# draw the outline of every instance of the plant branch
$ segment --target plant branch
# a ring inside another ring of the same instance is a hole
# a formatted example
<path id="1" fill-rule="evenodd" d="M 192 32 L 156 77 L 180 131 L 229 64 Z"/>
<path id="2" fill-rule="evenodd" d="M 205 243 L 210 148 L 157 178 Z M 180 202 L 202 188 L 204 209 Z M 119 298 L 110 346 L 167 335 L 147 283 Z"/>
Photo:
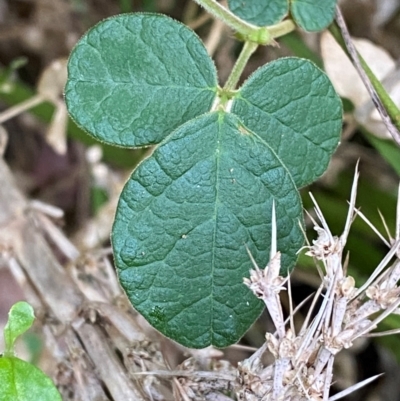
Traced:
<path id="1" fill-rule="evenodd" d="M 229 91 L 234 90 L 247 63 L 252 54 L 254 53 L 258 46 L 258 44 L 253 42 L 246 42 L 243 47 L 241 52 L 224 87 L 224 91 Z"/>
<path id="2" fill-rule="evenodd" d="M 229 10 L 220 4 L 215 0 L 195 0 L 196 2 L 210 13 L 225 22 L 225 24 L 229 26 L 236 31 L 246 36 L 252 35 L 261 28 L 254 25 L 250 24 L 238 17 Z"/>
<path id="3" fill-rule="evenodd" d="M 5 110 L 4 112 L 0 113 L 0 124 L 1 124 L 10 119 L 22 113 L 23 112 L 35 107 L 40 104 L 44 102 L 45 100 L 42 96 L 38 94 L 33 96 L 25 101 Z"/>
<path id="4" fill-rule="evenodd" d="M 370 95 L 372 100 L 389 132 L 400 147 L 400 111 L 387 92 L 380 81 L 378 80 L 365 61 L 359 54 L 355 48 L 348 31 L 339 7 L 336 8 L 336 21 L 337 25 L 331 25 L 330 30 L 335 39 L 344 50 L 352 61 L 358 73 Z"/>
<path id="5" fill-rule="evenodd" d="M 296 25 L 292 19 L 287 19 L 277 24 L 269 26 L 268 30 L 272 38 L 275 38 L 283 36 L 295 30 L 296 29 Z"/>
<path id="6" fill-rule="evenodd" d="M 274 38 L 282 36 L 294 30 L 296 27 L 295 23 L 289 19 L 268 27 L 261 27 L 248 23 L 234 14 L 228 9 L 215 0 L 193 0 L 195 1 L 215 17 L 223 21 L 227 25 L 237 32 L 242 39 L 247 42 L 247 41 L 254 42 L 260 45 L 269 45 L 274 43 Z"/>

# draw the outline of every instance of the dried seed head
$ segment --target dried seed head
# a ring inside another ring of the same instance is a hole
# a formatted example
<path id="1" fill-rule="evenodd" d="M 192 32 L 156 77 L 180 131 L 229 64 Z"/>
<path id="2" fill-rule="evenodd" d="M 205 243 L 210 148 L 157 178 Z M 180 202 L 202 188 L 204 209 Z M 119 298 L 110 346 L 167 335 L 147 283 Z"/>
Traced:
<path id="1" fill-rule="evenodd" d="M 285 279 L 279 275 L 280 269 L 280 252 L 277 252 L 273 258 L 270 261 L 264 270 L 260 270 L 255 264 L 255 269 L 250 270 L 250 279 L 244 278 L 243 280 L 244 284 L 250 288 L 257 297 L 262 298 L 274 294 L 278 294 L 281 290 L 286 289 L 281 285 L 284 283 Z"/>
<path id="2" fill-rule="evenodd" d="M 327 339 L 324 341 L 324 345 L 327 350 L 333 355 L 335 355 L 339 352 L 344 348 L 349 349 L 352 345 L 352 341 L 354 337 L 355 331 L 350 329 L 346 330 L 345 330 L 340 333 L 335 337 L 331 339 Z"/>
<path id="3" fill-rule="evenodd" d="M 279 343 L 275 336 L 272 334 L 268 332 L 265 334 L 268 349 L 274 357 L 276 360 L 279 356 Z"/>
<path id="4" fill-rule="evenodd" d="M 291 330 L 292 329 L 288 329 L 286 333 L 286 335 L 281 341 L 279 345 L 279 357 L 282 358 L 293 358 L 296 352 L 295 338 Z"/>
<path id="5" fill-rule="evenodd" d="M 375 301 L 382 309 L 386 309 L 390 306 L 394 304 L 399 298 L 400 288 L 396 287 L 391 289 L 383 289 L 375 285 L 372 285 L 367 289 L 366 294 L 370 299 Z"/>
<path id="6" fill-rule="evenodd" d="M 342 279 L 339 285 L 340 285 L 340 295 L 347 298 L 351 298 L 352 294 L 353 295 L 355 287 L 355 281 L 353 277 L 351 276 L 349 276 Z"/>
<path id="7" fill-rule="evenodd" d="M 339 238 L 336 236 L 332 236 L 330 232 L 318 226 L 313 227 L 318 234 L 318 238 L 312 241 L 313 245 L 309 247 L 309 250 L 306 255 L 314 257 L 319 260 L 324 260 L 331 255 L 341 252 L 342 250 Z"/>

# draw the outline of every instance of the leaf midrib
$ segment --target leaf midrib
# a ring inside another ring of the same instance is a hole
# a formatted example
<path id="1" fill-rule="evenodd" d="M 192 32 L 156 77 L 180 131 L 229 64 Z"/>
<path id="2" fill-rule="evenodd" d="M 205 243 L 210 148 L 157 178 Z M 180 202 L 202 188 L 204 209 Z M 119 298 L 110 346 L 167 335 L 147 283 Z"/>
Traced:
<path id="1" fill-rule="evenodd" d="M 217 223 L 219 203 L 219 185 L 220 187 L 219 178 L 221 150 L 220 148 L 221 142 L 221 127 L 224 119 L 223 113 L 218 113 L 218 121 L 217 119 L 218 128 L 217 145 L 215 150 L 216 154 L 216 194 L 214 210 L 214 233 L 212 243 L 212 250 L 213 248 L 211 268 L 212 266 L 211 275 L 211 300 L 210 305 L 211 327 L 211 334 L 210 343 L 214 345 L 214 340 L 213 336 L 215 332 L 214 327 L 214 281 L 215 263 L 216 245 L 217 227 Z"/>

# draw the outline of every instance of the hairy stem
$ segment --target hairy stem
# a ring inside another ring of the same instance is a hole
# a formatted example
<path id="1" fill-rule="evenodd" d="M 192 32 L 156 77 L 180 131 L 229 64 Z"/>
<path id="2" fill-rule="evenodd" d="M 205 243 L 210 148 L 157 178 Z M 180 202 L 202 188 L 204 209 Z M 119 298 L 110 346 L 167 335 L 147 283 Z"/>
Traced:
<path id="1" fill-rule="evenodd" d="M 245 36 L 253 35 L 257 31 L 261 28 L 254 25 L 248 23 L 244 21 L 238 17 L 229 10 L 220 4 L 215 0 L 194 0 L 210 13 L 216 17 L 220 19 L 227 25 L 236 31 L 240 33 Z"/>
<path id="2" fill-rule="evenodd" d="M 260 45 L 269 45 L 274 43 L 273 39 L 284 35 L 294 30 L 296 26 L 294 22 L 290 19 L 268 27 L 260 27 L 246 22 L 231 12 L 230 10 L 223 6 L 215 0 L 193 0 L 203 7 L 210 13 L 217 18 L 223 21 L 227 25 L 236 31 L 244 41 L 254 42 Z"/>
<path id="3" fill-rule="evenodd" d="M 224 91 L 229 91 L 234 90 L 247 63 L 252 54 L 254 53 L 258 46 L 258 44 L 253 42 L 245 42 L 245 43 L 240 54 L 226 83 L 224 87 Z"/>
<path id="4" fill-rule="evenodd" d="M 272 25 L 268 27 L 268 31 L 270 32 L 272 38 L 275 38 L 283 36 L 295 30 L 296 29 L 296 25 L 293 20 L 289 19 L 287 19 L 275 25 Z"/>

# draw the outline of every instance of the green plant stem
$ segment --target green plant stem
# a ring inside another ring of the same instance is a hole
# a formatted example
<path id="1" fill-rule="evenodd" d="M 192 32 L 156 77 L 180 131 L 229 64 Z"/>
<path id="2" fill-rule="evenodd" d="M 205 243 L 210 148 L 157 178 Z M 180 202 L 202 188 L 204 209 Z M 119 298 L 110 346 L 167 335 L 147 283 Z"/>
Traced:
<path id="1" fill-rule="evenodd" d="M 268 27 L 261 27 L 248 23 L 235 15 L 230 10 L 223 6 L 215 0 L 193 0 L 195 1 L 215 17 L 223 21 L 227 25 L 237 32 L 241 38 L 246 42 L 254 42 L 260 45 L 269 45 L 274 43 L 274 38 L 282 36 L 294 30 L 296 27 L 295 23 L 289 19 Z"/>
<path id="2" fill-rule="evenodd" d="M 245 42 L 245 43 L 240 54 L 224 87 L 224 91 L 230 91 L 234 90 L 247 63 L 252 54 L 254 53 L 258 46 L 258 44 L 254 42 Z"/>
<path id="3" fill-rule="evenodd" d="M 272 25 L 268 27 L 268 31 L 270 32 L 272 38 L 275 38 L 283 36 L 295 30 L 296 29 L 296 25 L 293 20 L 289 19 L 287 19 L 275 25 Z"/>
<path id="4" fill-rule="evenodd" d="M 399 131 L 400 129 L 400 110 L 393 101 L 382 84 L 369 67 L 361 55 L 357 52 L 361 66 L 379 97 L 389 116 L 392 122 Z M 343 38 L 339 29 L 336 24 L 332 24 L 329 29 L 329 30 L 337 42 L 342 48 L 350 59 L 351 59 Z"/>
<path id="5" fill-rule="evenodd" d="M 400 111 L 396 104 L 395 104 L 390 96 L 380 81 L 375 75 L 360 54 L 359 56 L 360 62 L 366 74 L 370 80 L 379 97 L 386 109 L 393 123 L 399 131 L 400 129 Z"/>
<path id="6" fill-rule="evenodd" d="M 240 38 L 247 42 L 254 42 L 260 45 L 269 45 L 274 44 L 274 38 L 285 35 L 290 32 L 294 31 L 297 25 L 290 19 L 283 21 L 278 24 L 267 27 L 260 27 L 249 23 L 243 20 L 234 14 L 215 0 L 193 0 L 203 7 L 211 14 L 222 21 L 237 32 Z"/>
<path id="7" fill-rule="evenodd" d="M 260 29 L 260 28 L 254 25 L 248 23 L 238 17 L 229 10 L 216 1 L 214 0 L 195 0 L 196 2 L 210 13 L 221 20 L 227 25 L 244 36 L 248 36 L 252 35 Z"/>

